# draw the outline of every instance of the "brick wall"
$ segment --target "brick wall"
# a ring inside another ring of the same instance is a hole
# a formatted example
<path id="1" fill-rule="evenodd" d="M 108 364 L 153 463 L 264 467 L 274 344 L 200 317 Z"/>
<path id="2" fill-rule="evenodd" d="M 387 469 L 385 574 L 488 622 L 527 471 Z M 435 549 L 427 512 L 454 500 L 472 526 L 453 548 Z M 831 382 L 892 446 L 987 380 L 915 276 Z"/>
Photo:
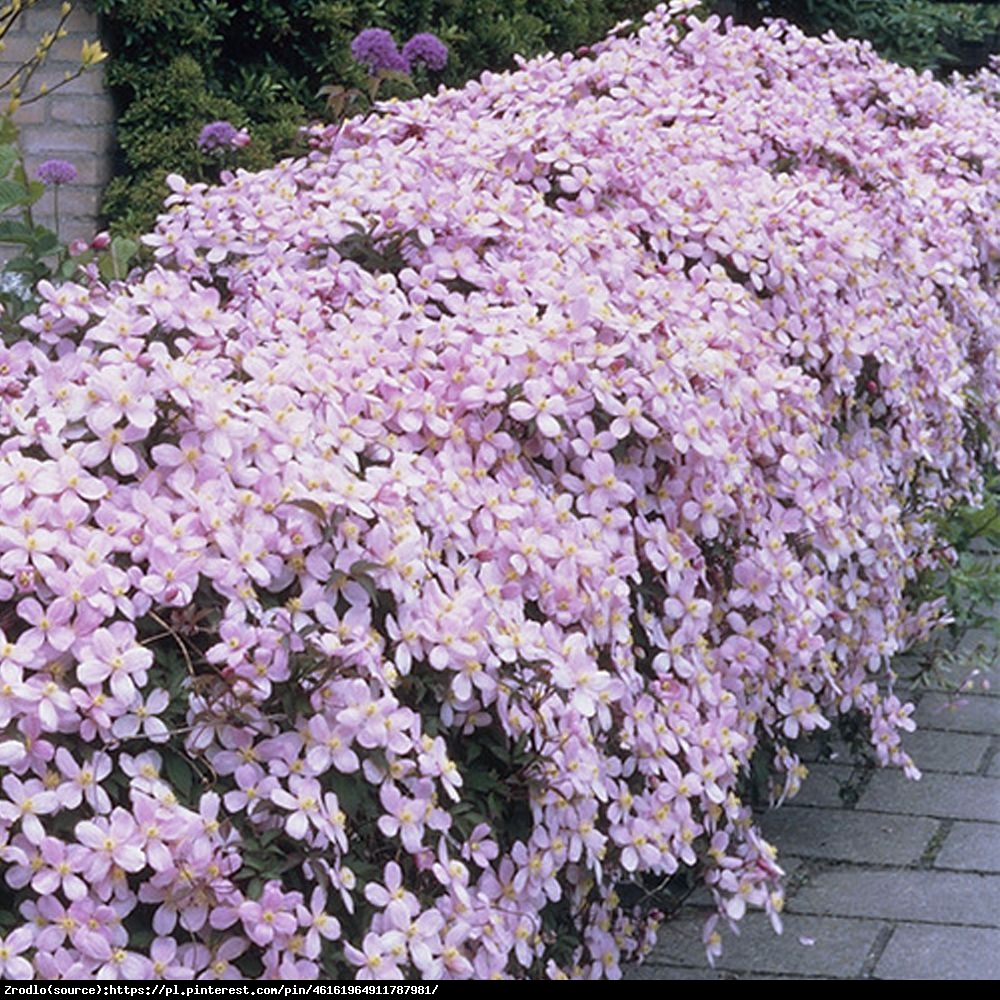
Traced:
<path id="1" fill-rule="evenodd" d="M 21 129 L 22 146 L 30 174 L 46 159 L 57 158 L 73 162 L 78 174 L 76 182 L 61 188 L 59 198 L 59 234 L 65 241 L 92 236 L 97 229 L 100 194 L 110 177 L 114 135 L 114 113 L 111 99 L 104 86 L 103 65 L 99 65 L 45 98 L 21 108 L 14 117 Z M 75 0 L 67 25 L 68 35 L 54 46 L 45 65 L 32 80 L 28 94 L 36 92 L 38 84 L 45 81 L 50 87 L 78 68 L 82 41 L 99 38 L 97 15 L 86 0 Z M 6 49 L 0 53 L 0 80 L 34 50 L 39 38 L 57 23 L 62 0 L 40 0 L 20 18 L 15 29 L 6 36 Z M 52 194 L 48 191 L 34 211 L 38 222 L 53 226 Z"/>

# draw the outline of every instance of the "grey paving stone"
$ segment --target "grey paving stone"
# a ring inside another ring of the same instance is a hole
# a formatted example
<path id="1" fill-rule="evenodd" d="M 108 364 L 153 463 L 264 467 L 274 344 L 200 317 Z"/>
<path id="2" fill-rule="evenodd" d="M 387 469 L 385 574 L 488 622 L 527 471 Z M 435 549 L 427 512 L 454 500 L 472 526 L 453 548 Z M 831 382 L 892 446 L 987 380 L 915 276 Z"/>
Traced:
<path id="1" fill-rule="evenodd" d="M 904 735 L 903 745 L 922 771 L 940 771 L 958 773 L 976 773 L 982 762 L 991 742 L 988 735 L 958 733 L 936 729 L 919 729 L 913 733 Z"/>
<path id="2" fill-rule="evenodd" d="M 784 915 L 784 931 L 780 936 L 775 933 L 767 917 L 756 911 L 748 914 L 739 924 L 740 932 L 737 937 L 723 930 L 723 954 L 716 962 L 715 974 L 704 978 L 727 978 L 726 973 L 736 973 L 742 978 L 751 973 L 755 977 L 787 976 L 852 978 L 860 975 L 884 924 L 874 920 L 854 920 L 789 913 Z M 658 978 L 651 970 L 676 968 L 695 969 L 710 972 L 701 941 L 702 928 L 707 911 L 682 911 L 678 918 L 661 928 L 658 944 L 643 967 L 642 978 Z"/>
<path id="3" fill-rule="evenodd" d="M 704 969 L 688 966 L 653 966 L 644 965 L 624 971 L 623 979 L 627 981 L 676 981 L 681 980 L 712 981 L 806 980 L 811 979 L 824 980 L 838 977 L 824 976 L 808 976 L 797 974 L 765 974 L 719 968 L 714 969 L 708 968 Z"/>
<path id="4" fill-rule="evenodd" d="M 1000 754 L 996 754 L 991 761 L 986 771 L 986 775 L 992 777 L 1000 778 Z"/>
<path id="5" fill-rule="evenodd" d="M 935 691 L 946 695 L 954 693 L 958 689 L 971 693 L 996 698 L 1000 697 L 1000 651 L 994 651 L 987 657 L 974 655 L 956 663 L 948 669 L 941 679 L 941 683 L 922 684 L 920 689 L 910 695 L 920 697 L 924 691 Z M 965 649 L 975 649 L 974 641 Z"/>
<path id="6" fill-rule="evenodd" d="M 995 660 L 998 649 L 998 636 L 995 629 L 987 627 L 966 629 L 956 648 L 956 652 L 962 657 L 951 671 L 953 679 L 958 682 L 964 681 L 969 673 L 974 670 L 978 672 L 971 679 L 978 680 L 983 674 L 990 675 L 991 660 Z"/>
<path id="7" fill-rule="evenodd" d="M 770 812 L 762 821 L 763 833 L 778 849 L 781 855 L 885 865 L 890 864 L 904 865 L 917 862 L 940 827 L 940 821 L 922 817 L 902 816 L 882 813 L 789 806 Z"/>
<path id="8" fill-rule="evenodd" d="M 873 811 L 902 813 L 914 816 L 924 816 L 993 822 L 1000 822 L 1000 778 L 946 774 L 931 772 L 925 773 L 919 781 L 908 780 L 899 771 L 879 771 L 872 776 L 857 804 L 858 809 Z"/>
<path id="9" fill-rule="evenodd" d="M 730 958 L 723 953 L 722 961 L 727 967 L 749 969 L 773 974 L 788 973 L 836 978 L 856 978 L 860 976 L 885 926 L 884 922 L 871 920 L 847 920 L 832 916 L 811 916 L 794 913 L 784 913 L 784 932 L 778 940 L 769 940 L 761 934 L 741 933 L 738 946 L 732 945 Z"/>
<path id="10" fill-rule="evenodd" d="M 965 694 L 949 695 L 931 691 L 922 698 L 914 715 L 918 728 L 922 726 L 928 729 L 941 729 L 953 732 L 978 733 L 989 735 L 1000 733 L 1000 699 L 985 694 Z"/>
<path id="11" fill-rule="evenodd" d="M 728 974 L 721 969 L 703 968 L 684 966 L 668 966 L 644 964 L 623 969 L 623 979 L 627 981 L 699 980 L 723 980 L 729 978 Z"/>
<path id="12" fill-rule="evenodd" d="M 903 924 L 896 927 L 890 940 L 874 969 L 874 976 L 879 979 L 990 980 L 1000 979 L 1000 930 L 938 926 L 919 924 Z"/>
<path id="13" fill-rule="evenodd" d="M 935 859 L 935 868 L 1000 873 L 1000 825 L 994 824 L 958 822 L 952 827 Z"/>
<path id="14" fill-rule="evenodd" d="M 644 965 L 693 966 L 699 968 L 709 969 L 702 941 L 702 932 L 706 920 L 714 911 L 709 907 L 686 905 L 676 914 L 662 924 L 659 930 L 656 945 L 645 961 Z"/>
<path id="15" fill-rule="evenodd" d="M 1000 927 L 1000 875 L 990 875 L 922 870 L 870 870 L 844 868 L 815 873 L 807 883 L 799 888 L 789 903 L 789 909 L 799 913 L 836 916 L 846 916 L 986 927 Z"/>
<path id="16" fill-rule="evenodd" d="M 849 745 L 838 736 L 832 736 L 830 731 L 824 731 L 816 730 L 810 737 L 803 740 L 797 749 L 802 760 L 808 764 L 815 762 L 848 763 L 851 759 Z"/>
<path id="17" fill-rule="evenodd" d="M 839 808 L 844 804 L 840 794 L 840 788 L 850 782 L 854 769 L 850 764 L 824 763 L 808 764 L 809 772 L 798 795 L 788 801 L 796 805 L 823 806 Z"/>

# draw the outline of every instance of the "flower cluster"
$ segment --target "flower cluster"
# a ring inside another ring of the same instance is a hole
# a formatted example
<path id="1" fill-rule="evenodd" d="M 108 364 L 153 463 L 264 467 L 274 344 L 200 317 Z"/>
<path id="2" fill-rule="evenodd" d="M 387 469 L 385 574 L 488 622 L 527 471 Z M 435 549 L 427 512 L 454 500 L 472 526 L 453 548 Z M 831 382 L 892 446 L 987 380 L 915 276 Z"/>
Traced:
<path id="1" fill-rule="evenodd" d="M 408 40 L 400 52 L 390 32 L 384 29 L 370 28 L 362 31 L 352 40 L 351 53 L 355 61 L 365 66 L 368 72 L 373 75 L 386 71 L 409 72 L 418 65 L 423 65 L 434 71 L 441 71 L 448 62 L 448 47 L 433 33 L 418 33 Z"/>
<path id="2" fill-rule="evenodd" d="M 73 163 L 60 159 L 52 159 L 42 162 L 36 172 L 36 176 L 43 184 L 56 186 L 73 183 L 77 177 L 77 171 Z"/>
<path id="3" fill-rule="evenodd" d="M 246 129 L 238 129 L 228 121 L 222 120 L 206 124 L 200 131 L 197 141 L 198 149 L 205 153 L 214 153 L 242 148 L 249 144 L 250 137 Z"/>
<path id="4" fill-rule="evenodd" d="M 402 55 L 408 66 L 413 67 L 420 65 L 424 65 L 432 71 L 439 71 L 444 69 L 448 60 L 448 48 L 434 33 L 418 33 L 409 39 L 403 46 Z"/>
<path id="5" fill-rule="evenodd" d="M 352 41 L 351 48 L 352 57 L 366 68 L 369 73 L 374 74 L 384 71 L 408 72 L 409 64 L 400 52 L 394 39 L 388 30 L 376 28 L 362 30 Z"/>
<path id="6" fill-rule="evenodd" d="M 600 42 L 585 58 L 551 57 L 336 128 L 314 130 L 311 155 L 210 188 L 172 176 L 168 209 L 146 241 L 157 263 L 123 283 L 42 284 L 28 339 L 0 352 L 0 862 L 13 927 L 0 945 L 5 976 L 25 978 L 610 978 L 651 944 L 657 916 L 627 903 L 682 869 L 698 867 L 726 922 L 760 906 L 780 926 L 781 870 L 740 797 L 750 770 L 772 762 L 776 797 L 794 793 L 804 774 L 797 741 L 848 712 L 866 724 L 881 761 L 915 770 L 901 743 L 911 712 L 892 691 L 891 656 L 931 628 L 941 610 L 910 598 L 914 577 L 940 555 L 930 513 L 975 494 L 983 428 L 998 426 L 1000 113 L 976 87 L 948 87 L 880 61 L 862 44 L 813 40 L 777 23 L 755 31 L 675 16 L 690 4 L 677 0 L 629 38 Z"/>

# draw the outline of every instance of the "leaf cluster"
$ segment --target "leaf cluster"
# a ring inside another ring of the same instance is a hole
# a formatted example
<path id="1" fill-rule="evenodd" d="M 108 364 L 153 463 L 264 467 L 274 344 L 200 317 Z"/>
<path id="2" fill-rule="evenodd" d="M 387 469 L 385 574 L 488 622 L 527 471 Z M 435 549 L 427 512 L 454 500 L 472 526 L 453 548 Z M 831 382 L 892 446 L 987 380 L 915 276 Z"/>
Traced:
<path id="1" fill-rule="evenodd" d="M 429 75 L 420 68 L 414 75 L 418 89 L 460 84 L 484 71 L 512 68 L 515 55 L 531 56 L 547 50 L 569 50 L 600 38 L 621 18 L 641 16 L 647 5 L 639 0 L 616 0 L 599 6 L 580 0 L 476 0 L 460 3 L 455 0 L 161 0 L 96 0 L 95 7 L 102 14 L 111 53 L 107 74 L 119 108 L 120 161 L 117 176 L 106 192 L 103 210 L 115 231 L 132 234 L 150 229 L 166 194 L 164 177 L 176 171 L 191 179 L 210 179 L 215 164 L 195 147 L 200 128 L 209 121 L 224 119 L 249 130 L 253 141 L 226 165 L 258 169 L 297 151 L 298 126 L 327 113 L 325 96 L 333 88 L 345 93 L 366 90 L 366 73 L 350 56 L 350 42 L 359 31 L 373 26 L 389 29 L 401 42 L 419 31 L 433 31 L 449 46 L 450 62 L 442 73 Z"/>
<path id="2" fill-rule="evenodd" d="M 28 175 L 21 153 L 17 128 L 8 117 L 0 117 L 0 246 L 4 253 L 0 290 L 0 335 L 5 340 L 12 340 L 24 335 L 19 325 L 22 318 L 36 309 L 40 303 L 37 286 L 42 279 L 67 279 L 76 274 L 80 268 L 92 262 L 96 263 L 100 275 L 107 280 L 123 278 L 138 247 L 137 243 L 125 237 L 116 237 L 101 254 L 91 249 L 73 256 L 59 238 L 57 232 L 36 222 L 32 209 L 46 194 L 46 186 Z"/>
<path id="3" fill-rule="evenodd" d="M 734 14 L 737 19 L 757 23 L 767 17 L 780 17 L 796 24 L 812 35 L 832 31 L 841 38 L 855 37 L 868 40 L 883 57 L 919 70 L 949 71 L 956 68 L 977 68 L 991 51 L 997 51 L 1000 27 L 1000 9 L 993 5 L 978 3 L 940 3 L 927 0 L 769 0 L 717 0 L 709 5 L 722 14 Z"/>
<path id="4" fill-rule="evenodd" d="M 996 611 L 996 596 L 1000 589 L 1000 471 L 989 465 L 984 474 L 984 490 L 976 502 L 956 505 L 938 512 L 934 519 L 942 542 L 949 547 L 950 560 L 921 573 L 915 583 L 914 592 L 921 600 L 942 602 L 947 612 L 947 628 L 940 629 L 915 653 L 919 665 L 916 682 L 955 688 L 977 673 L 980 659 L 992 664 L 1000 638 L 1000 623 Z M 978 640 L 972 644 L 962 641 L 968 637 Z"/>

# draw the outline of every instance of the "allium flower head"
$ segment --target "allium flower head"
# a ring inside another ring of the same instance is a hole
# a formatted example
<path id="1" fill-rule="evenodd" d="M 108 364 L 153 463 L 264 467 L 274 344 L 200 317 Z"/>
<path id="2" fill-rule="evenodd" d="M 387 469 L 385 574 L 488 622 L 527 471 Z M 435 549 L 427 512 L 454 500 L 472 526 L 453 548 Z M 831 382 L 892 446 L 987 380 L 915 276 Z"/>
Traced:
<path id="1" fill-rule="evenodd" d="M 214 152 L 220 150 L 237 149 L 245 146 L 251 141 L 246 129 L 238 129 L 228 121 L 222 120 L 209 123 L 202 128 L 197 141 L 198 149 L 203 152 Z"/>
<path id="2" fill-rule="evenodd" d="M 405 56 L 399 52 L 395 41 L 388 30 L 377 28 L 369 28 L 360 32 L 351 43 L 351 53 L 354 59 L 366 67 L 372 75 L 384 70 L 393 71 L 408 72 L 409 64 Z"/>
<path id="3" fill-rule="evenodd" d="M 429 69 L 433 71 L 441 71 L 448 62 L 448 48 L 434 33 L 419 33 L 410 38 L 403 47 L 402 56 L 410 67 L 423 63 Z"/>
<path id="4" fill-rule="evenodd" d="M 60 159 L 51 159 L 42 163 L 38 168 L 36 174 L 38 180 L 48 185 L 59 185 L 72 183 L 77 178 L 77 171 L 73 163 Z"/>

